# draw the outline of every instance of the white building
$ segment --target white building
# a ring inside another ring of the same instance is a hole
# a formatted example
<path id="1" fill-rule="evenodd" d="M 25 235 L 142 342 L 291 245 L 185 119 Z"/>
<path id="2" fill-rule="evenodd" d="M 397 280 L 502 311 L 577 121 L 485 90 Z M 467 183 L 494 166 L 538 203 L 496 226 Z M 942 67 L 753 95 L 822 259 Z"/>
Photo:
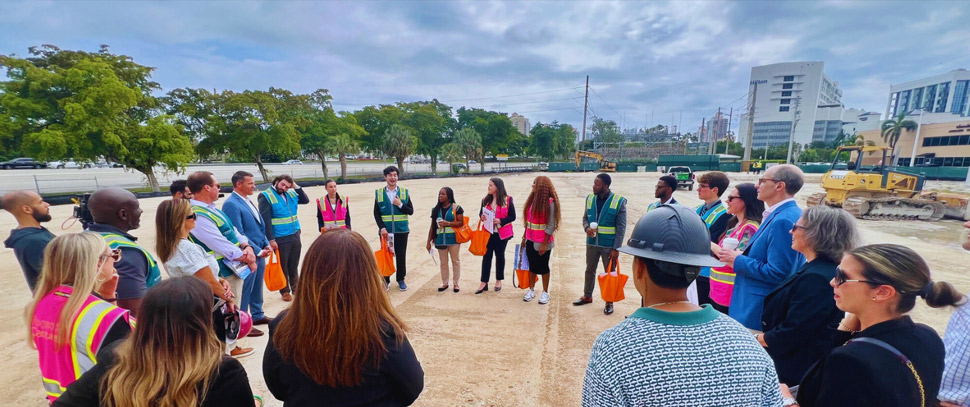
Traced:
<path id="1" fill-rule="evenodd" d="M 841 105 L 842 92 L 837 82 L 831 80 L 824 73 L 824 62 L 818 61 L 781 63 L 754 67 L 751 70 L 749 93 L 755 94 L 754 98 L 754 123 L 752 144 L 753 148 L 762 148 L 767 145 L 773 146 L 788 145 L 791 134 L 793 121 L 795 120 L 794 143 L 808 144 L 815 140 L 834 139 L 842 128 Z M 748 118 L 746 113 L 740 117 L 739 139 L 746 140 L 748 129 Z"/>
<path id="2" fill-rule="evenodd" d="M 970 72 L 962 68 L 943 74 L 899 84 L 891 85 L 888 104 L 886 111 L 886 118 L 891 119 L 902 113 L 911 113 L 918 108 L 922 113 L 922 119 L 912 118 L 914 120 L 921 120 L 922 124 L 937 123 L 945 123 L 957 121 L 966 121 L 970 113 L 968 97 L 970 93 Z"/>
<path id="3" fill-rule="evenodd" d="M 843 130 L 848 136 L 859 132 L 880 129 L 882 121 L 880 113 L 851 108 L 843 110 Z"/>
<path id="4" fill-rule="evenodd" d="M 516 127 L 521 134 L 528 136 L 531 128 L 529 120 L 523 116 L 516 113 L 514 113 L 510 116 L 510 120 L 515 128 Z"/>

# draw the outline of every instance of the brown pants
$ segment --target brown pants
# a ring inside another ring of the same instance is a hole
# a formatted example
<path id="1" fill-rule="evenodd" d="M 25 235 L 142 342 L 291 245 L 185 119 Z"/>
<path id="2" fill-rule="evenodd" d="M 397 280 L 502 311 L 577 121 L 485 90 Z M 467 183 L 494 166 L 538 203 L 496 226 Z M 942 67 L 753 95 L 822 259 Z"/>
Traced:
<path id="1" fill-rule="evenodd" d="M 438 249 L 442 285 L 447 285 L 449 272 L 448 263 L 448 258 L 450 254 L 452 264 L 454 285 L 458 286 L 460 275 L 460 258 L 459 260 L 460 247 L 459 243 L 454 245 L 450 245 L 445 249 Z"/>

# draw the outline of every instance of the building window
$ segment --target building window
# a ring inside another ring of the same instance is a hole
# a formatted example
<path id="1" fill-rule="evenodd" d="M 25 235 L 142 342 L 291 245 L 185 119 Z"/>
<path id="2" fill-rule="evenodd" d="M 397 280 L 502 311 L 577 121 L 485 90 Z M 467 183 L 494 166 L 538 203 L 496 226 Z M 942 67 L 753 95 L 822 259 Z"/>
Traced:
<path id="1" fill-rule="evenodd" d="M 790 97 L 792 95 L 792 91 L 783 91 L 781 96 L 784 97 Z"/>
<path id="2" fill-rule="evenodd" d="M 786 83 L 785 85 L 784 83 L 782 89 L 793 89 L 793 84 L 789 83 Z"/>
<path id="3" fill-rule="evenodd" d="M 908 104 L 912 90 L 907 90 L 900 93 L 900 99 L 897 114 L 901 114 L 908 113 L 910 109 L 908 108 Z"/>
<path id="4" fill-rule="evenodd" d="M 898 104 L 899 94 L 898 92 L 891 94 L 890 106 L 889 113 L 889 118 L 894 117 L 896 116 L 897 108 Z"/>
<path id="5" fill-rule="evenodd" d="M 936 95 L 937 85 L 932 85 L 927 87 L 924 96 L 924 101 L 922 105 L 922 109 L 927 112 L 932 112 Z"/>
<path id="6" fill-rule="evenodd" d="M 912 111 L 916 109 L 920 108 L 923 94 L 924 88 L 918 88 L 914 89 L 911 97 L 912 102 L 910 103 L 909 110 Z"/>
<path id="7" fill-rule="evenodd" d="M 791 100 L 792 99 L 781 99 L 779 104 L 786 105 L 790 104 Z"/>
<path id="8" fill-rule="evenodd" d="M 950 82 L 946 82 L 939 84 L 938 89 L 937 103 L 934 112 L 939 113 L 944 113 L 948 101 L 949 89 Z"/>
<path id="9" fill-rule="evenodd" d="M 792 82 L 794 80 L 794 76 L 784 76 L 783 81 L 788 82 Z"/>
<path id="10" fill-rule="evenodd" d="M 790 109 L 790 107 L 788 106 L 782 106 L 779 108 L 779 112 L 788 112 Z"/>
<path id="11" fill-rule="evenodd" d="M 970 81 L 964 80 L 959 80 L 954 88 L 953 101 L 951 112 L 962 116 L 966 116 L 967 99 Z"/>

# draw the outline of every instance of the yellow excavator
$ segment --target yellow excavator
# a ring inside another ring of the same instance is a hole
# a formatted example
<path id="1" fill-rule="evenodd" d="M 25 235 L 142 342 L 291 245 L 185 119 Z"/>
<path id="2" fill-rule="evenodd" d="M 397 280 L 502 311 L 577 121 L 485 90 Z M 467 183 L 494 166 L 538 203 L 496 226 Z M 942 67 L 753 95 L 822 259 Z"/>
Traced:
<path id="1" fill-rule="evenodd" d="M 888 147 L 864 146 L 841 146 L 837 150 L 831 167 L 821 179 L 821 185 L 827 192 L 814 194 L 808 200 L 808 206 L 824 204 L 836 207 L 841 207 L 857 218 L 879 220 L 914 219 L 932 221 L 941 220 L 947 209 L 945 203 L 932 199 L 925 199 L 919 196 L 926 177 L 895 171 L 883 165 L 887 160 Z M 876 166 L 863 166 L 863 158 L 875 153 L 881 153 L 882 158 Z"/>
<path id="2" fill-rule="evenodd" d="M 588 151 L 577 150 L 575 153 L 575 161 L 577 170 L 579 169 L 584 159 L 588 160 L 592 159 L 597 161 L 602 172 L 616 172 L 617 163 L 607 160 L 600 154 Z"/>

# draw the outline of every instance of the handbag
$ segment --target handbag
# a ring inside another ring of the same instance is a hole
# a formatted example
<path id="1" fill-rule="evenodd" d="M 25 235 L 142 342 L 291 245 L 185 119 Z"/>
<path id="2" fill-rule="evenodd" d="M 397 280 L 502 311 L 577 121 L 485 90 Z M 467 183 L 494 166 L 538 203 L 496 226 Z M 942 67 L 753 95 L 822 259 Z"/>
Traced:
<path id="1" fill-rule="evenodd" d="M 614 271 L 610 272 L 613 268 L 613 261 L 611 260 L 607 267 L 606 273 L 597 276 L 600 289 L 601 297 L 605 302 L 618 302 L 625 299 L 624 287 L 628 280 L 629 276 L 620 273 L 618 265 Z"/>
<path id="2" fill-rule="evenodd" d="M 277 291 L 287 287 L 287 280 L 280 262 L 278 250 L 274 250 L 270 256 L 265 267 L 264 278 L 264 282 L 268 291 Z"/>
<path id="3" fill-rule="evenodd" d="M 880 347 L 894 354 L 898 360 L 904 364 L 912 373 L 914 377 L 920 393 L 921 401 L 920 407 L 926 407 L 926 397 L 923 383 L 912 362 L 906 356 L 893 346 L 879 339 L 868 337 L 858 337 L 848 341 L 846 345 L 855 342 L 866 343 Z"/>
<path id="4" fill-rule="evenodd" d="M 482 256 L 487 252 L 487 247 L 488 241 L 491 235 L 488 231 L 484 230 L 484 228 L 479 221 L 478 229 L 472 232 L 471 244 L 469 246 L 469 250 L 473 255 Z"/>
<path id="5" fill-rule="evenodd" d="M 396 271 L 394 261 L 394 255 L 389 251 L 386 237 L 381 237 L 380 244 L 381 249 L 374 252 L 377 263 L 378 270 L 382 276 L 387 277 L 393 275 Z"/>
<path id="6" fill-rule="evenodd" d="M 529 288 L 531 281 L 528 258 L 526 255 L 526 249 L 524 245 L 516 244 L 515 249 L 514 266 L 513 285 L 514 285 L 521 289 L 525 289 Z"/>
<path id="7" fill-rule="evenodd" d="M 456 241 L 459 244 L 466 243 L 472 239 L 472 231 L 469 225 L 469 218 L 462 214 L 463 222 L 462 226 L 458 228 L 454 228 Z M 455 206 L 453 203 L 452 208 L 453 217 L 457 220 L 458 216 L 456 213 Z"/>

